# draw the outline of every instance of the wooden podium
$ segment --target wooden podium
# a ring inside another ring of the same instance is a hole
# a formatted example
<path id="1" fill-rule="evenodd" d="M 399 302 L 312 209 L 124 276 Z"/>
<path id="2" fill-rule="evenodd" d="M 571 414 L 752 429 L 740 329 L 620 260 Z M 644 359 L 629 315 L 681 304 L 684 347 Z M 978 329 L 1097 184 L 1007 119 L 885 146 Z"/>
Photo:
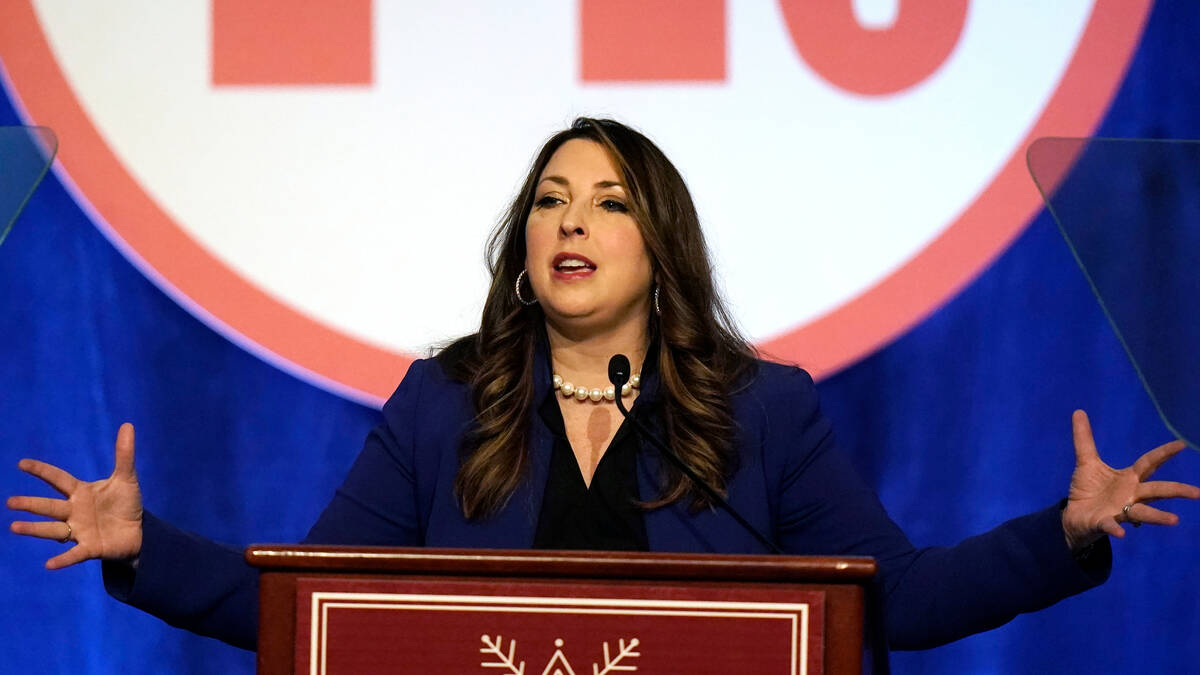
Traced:
<path id="1" fill-rule="evenodd" d="M 643 553 L 473 550 L 291 546 L 255 546 L 246 550 L 246 560 L 261 571 L 258 670 L 259 674 L 474 673 L 485 675 L 751 674 L 861 673 L 867 584 L 875 574 L 875 562 L 868 558 L 702 555 Z"/>

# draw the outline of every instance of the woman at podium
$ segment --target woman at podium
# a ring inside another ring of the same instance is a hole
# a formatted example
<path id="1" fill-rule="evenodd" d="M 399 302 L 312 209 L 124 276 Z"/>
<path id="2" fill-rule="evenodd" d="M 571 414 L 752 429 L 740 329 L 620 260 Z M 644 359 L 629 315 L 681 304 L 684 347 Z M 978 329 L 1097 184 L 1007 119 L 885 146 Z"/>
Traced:
<path id="1" fill-rule="evenodd" d="M 914 548 L 839 450 L 810 376 L 799 368 L 761 360 L 735 328 L 714 286 L 711 263 L 689 191 L 677 170 L 650 139 L 614 121 L 581 118 L 545 143 L 489 243 L 491 281 L 478 332 L 452 343 L 434 358 L 413 363 L 343 483 L 305 539 L 311 544 L 586 549 L 872 556 L 879 565 L 878 587 L 889 648 L 926 648 L 982 631 L 1104 582 L 1112 565 L 1109 537 L 1124 537 L 1123 524 L 1173 525 L 1178 518 L 1149 504 L 1171 497 L 1199 498 L 1200 488 L 1148 478 L 1184 445 L 1176 441 L 1149 451 L 1131 467 L 1115 470 L 1099 459 L 1085 414 L 1073 416 L 1076 467 L 1065 499 L 950 547 Z M 62 469 L 28 458 L 19 467 L 54 486 L 64 498 L 11 497 L 7 505 L 50 520 L 12 523 L 14 533 L 60 541 L 69 548 L 46 562 L 51 570 L 99 558 L 110 594 L 182 627 L 253 650 L 256 638 L 257 576 L 237 550 L 177 529 L 145 510 L 134 466 L 134 430 L 126 423 L 117 434 L 114 473 L 105 480 L 82 482 Z M 628 383 L 609 382 L 612 356 L 624 355 L 633 366 Z M 784 251 L 773 251 L 764 264 L 791 265 Z M 658 444 L 666 446 L 696 477 L 681 472 Z M 617 401 L 628 407 L 635 424 L 622 415 Z M 731 511 L 713 508 L 726 499 Z"/>

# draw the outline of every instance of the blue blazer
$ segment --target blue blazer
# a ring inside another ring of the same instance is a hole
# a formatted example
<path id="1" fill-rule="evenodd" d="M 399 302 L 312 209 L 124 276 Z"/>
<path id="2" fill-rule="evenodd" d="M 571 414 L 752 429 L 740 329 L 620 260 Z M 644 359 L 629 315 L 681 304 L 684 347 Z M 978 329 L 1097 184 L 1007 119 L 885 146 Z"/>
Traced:
<path id="1" fill-rule="evenodd" d="M 1061 503 L 1009 522 L 955 546 L 917 549 L 910 543 L 836 445 L 829 421 L 822 415 L 812 378 L 798 368 L 760 361 L 755 375 L 732 398 L 741 458 L 728 486 L 729 503 L 788 554 L 861 555 L 875 557 L 879 566 L 877 586 L 889 647 L 903 649 L 927 648 L 1003 624 L 1020 613 L 1038 609 L 1105 581 L 1112 563 L 1107 540 L 1081 565 L 1067 549 L 1061 525 Z M 461 439 L 474 414 L 468 386 L 450 379 L 436 360 L 416 361 L 382 411 L 382 423 L 372 431 L 345 480 L 304 541 L 340 545 L 523 548 L 532 547 L 554 439 L 536 414 L 532 417 L 531 459 L 526 478 L 497 516 L 474 522 L 464 519 L 452 491 Z M 248 649 L 255 649 L 257 626 L 257 574 L 244 563 L 241 552 L 179 530 L 147 513 L 138 567 L 113 563 L 103 565 L 108 592 L 173 624 Z M 678 504 L 646 512 L 645 524 L 650 550 L 680 552 L 766 553 L 758 542 L 724 512 L 705 510 L 695 514 Z M 645 443 L 637 461 L 641 495 L 655 495 L 659 456 Z M 651 405 L 658 395 L 656 377 L 647 376 L 634 408 Z M 548 357 L 543 351 L 534 366 L 543 370 L 534 399 L 540 401 L 550 386 Z"/>

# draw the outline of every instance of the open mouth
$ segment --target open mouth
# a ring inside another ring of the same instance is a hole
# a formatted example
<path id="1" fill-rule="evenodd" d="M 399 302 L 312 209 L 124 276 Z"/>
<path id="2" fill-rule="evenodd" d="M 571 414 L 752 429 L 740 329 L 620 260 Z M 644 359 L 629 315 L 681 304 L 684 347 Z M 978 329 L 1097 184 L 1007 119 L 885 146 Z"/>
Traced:
<path id="1" fill-rule="evenodd" d="M 567 276 L 583 276 L 595 271 L 597 268 L 596 264 L 584 256 L 578 254 L 568 253 L 559 253 L 553 260 L 552 264 L 553 268 L 557 274 Z"/>

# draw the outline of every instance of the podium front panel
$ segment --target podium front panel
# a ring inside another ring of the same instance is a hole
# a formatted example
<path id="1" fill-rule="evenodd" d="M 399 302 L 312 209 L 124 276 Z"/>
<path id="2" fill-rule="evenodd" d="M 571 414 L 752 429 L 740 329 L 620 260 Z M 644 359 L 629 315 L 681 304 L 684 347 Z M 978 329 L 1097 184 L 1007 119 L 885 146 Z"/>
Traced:
<path id="1" fill-rule="evenodd" d="M 296 631 L 294 673 L 311 674 L 417 672 L 421 673 L 546 674 L 688 673 L 698 675 L 738 672 L 788 675 L 821 674 L 826 591 L 789 584 L 736 589 L 723 584 L 687 583 L 522 581 L 500 580 L 496 582 L 422 578 L 373 579 L 301 577 L 296 580 Z"/>

